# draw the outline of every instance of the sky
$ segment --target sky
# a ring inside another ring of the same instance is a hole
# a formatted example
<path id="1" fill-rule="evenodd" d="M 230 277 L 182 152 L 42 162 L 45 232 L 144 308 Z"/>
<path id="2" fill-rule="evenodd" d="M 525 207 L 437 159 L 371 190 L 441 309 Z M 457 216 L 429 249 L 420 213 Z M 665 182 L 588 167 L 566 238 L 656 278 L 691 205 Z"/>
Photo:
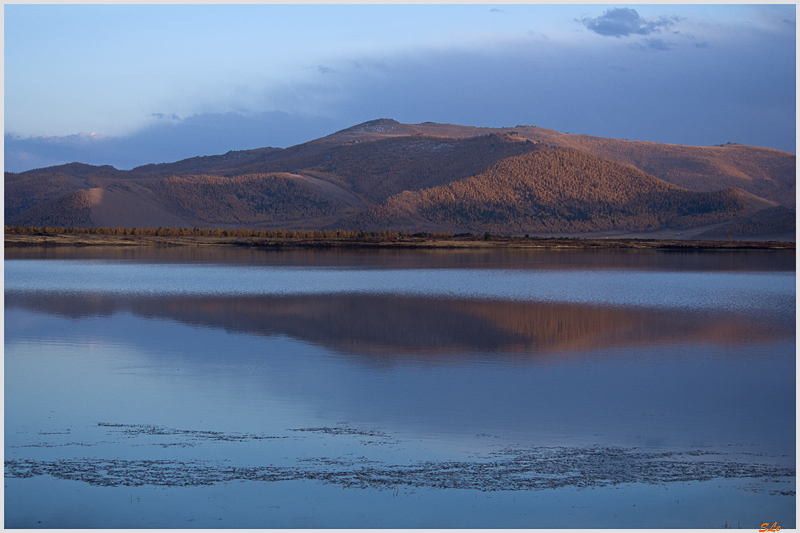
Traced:
<path id="1" fill-rule="evenodd" d="M 649 5 L 477 4 L 337 5 L 105 5 L 4 5 L 4 170 L 16 172 L 75 161 L 126 169 L 139 165 L 269 146 L 287 148 L 369 120 L 388 117 L 403 123 L 435 122 L 490 127 L 534 125 L 564 132 L 689 145 L 709 145 L 733 142 L 796 152 L 796 5 Z"/>

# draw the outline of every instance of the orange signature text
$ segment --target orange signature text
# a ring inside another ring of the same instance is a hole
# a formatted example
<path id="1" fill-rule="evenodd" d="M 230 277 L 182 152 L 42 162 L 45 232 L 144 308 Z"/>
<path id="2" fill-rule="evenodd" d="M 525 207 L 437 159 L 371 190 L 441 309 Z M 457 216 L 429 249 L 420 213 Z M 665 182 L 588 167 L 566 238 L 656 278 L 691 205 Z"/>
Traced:
<path id="1" fill-rule="evenodd" d="M 777 521 L 771 526 L 771 528 L 769 523 L 765 523 L 761 524 L 761 529 L 758 531 L 762 533 L 768 531 L 773 532 L 780 531 L 781 527 L 781 526 L 777 525 Z"/>

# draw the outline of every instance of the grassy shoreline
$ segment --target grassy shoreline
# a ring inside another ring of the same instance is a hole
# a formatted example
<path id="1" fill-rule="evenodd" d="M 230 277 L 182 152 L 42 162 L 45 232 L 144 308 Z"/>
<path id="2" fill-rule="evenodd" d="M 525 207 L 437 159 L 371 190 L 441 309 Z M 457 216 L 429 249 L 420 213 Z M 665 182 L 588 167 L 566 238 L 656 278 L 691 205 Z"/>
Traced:
<path id="1" fill-rule="evenodd" d="M 195 246 L 240 247 L 259 249 L 320 248 L 434 248 L 438 249 L 461 248 L 545 248 L 549 249 L 560 248 L 604 249 L 620 248 L 635 249 L 669 249 L 782 250 L 795 250 L 795 243 L 784 241 L 731 241 L 619 238 L 548 238 L 492 237 L 488 239 L 480 236 L 467 237 L 409 236 L 396 237 L 366 236 L 326 239 L 286 237 L 271 238 L 255 237 L 126 235 L 106 235 L 82 233 L 72 234 L 39 232 L 35 233 L 5 233 L 4 238 L 4 247 L 53 246 Z"/>

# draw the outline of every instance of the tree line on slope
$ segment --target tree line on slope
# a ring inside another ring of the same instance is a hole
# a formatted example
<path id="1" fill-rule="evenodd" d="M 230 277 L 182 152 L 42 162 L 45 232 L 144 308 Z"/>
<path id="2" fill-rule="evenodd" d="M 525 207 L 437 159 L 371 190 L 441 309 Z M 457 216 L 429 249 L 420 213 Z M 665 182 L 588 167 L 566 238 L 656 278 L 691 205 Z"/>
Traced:
<path id="1" fill-rule="evenodd" d="M 6 173 L 4 181 L 4 215 L 6 220 L 10 220 L 27 210 L 43 203 L 86 187 L 85 183 L 81 179 L 59 172 L 36 174 L 32 175 L 24 174 L 19 175 Z"/>
<path id="2" fill-rule="evenodd" d="M 560 232 L 571 233 L 620 229 L 646 231 L 665 226 L 680 228 L 721 222 L 744 214 L 746 206 L 733 189 L 705 193 L 689 191 L 665 182 L 636 169 L 570 149 L 544 149 L 505 159 L 474 176 L 441 186 L 395 196 L 380 207 L 355 218 L 354 223 L 367 227 L 413 215 L 442 226 L 510 233 Z"/>
<path id="3" fill-rule="evenodd" d="M 704 232 L 701 236 L 723 238 L 730 235 L 741 236 L 756 236 L 795 233 L 796 229 L 796 211 L 783 206 L 778 206 L 762 210 L 714 229 Z"/>
<path id="4" fill-rule="evenodd" d="M 214 224 L 253 224 L 272 221 L 310 219 L 335 215 L 342 205 L 324 196 L 307 185 L 287 174 L 274 173 L 229 177 L 206 175 L 173 176 L 163 179 L 155 188 L 159 195 L 173 206 L 180 213 L 187 213 L 192 217 Z"/>
<path id="5" fill-rule="evenodd" d="M 422 188 L 441 185 L 473 175 L 497 161 L 536 149 L 536 143 L 528 142 L 506 135 L 494 135 L 461 139 L 417 135 L 392 138 L 350 145 L 331 154 L 325 162 L 311 169 L 338 176 L 349 185 L 354 193 L 372 202 L 381 202 L 392 195 L 407 190 L 415 191 Z"/>

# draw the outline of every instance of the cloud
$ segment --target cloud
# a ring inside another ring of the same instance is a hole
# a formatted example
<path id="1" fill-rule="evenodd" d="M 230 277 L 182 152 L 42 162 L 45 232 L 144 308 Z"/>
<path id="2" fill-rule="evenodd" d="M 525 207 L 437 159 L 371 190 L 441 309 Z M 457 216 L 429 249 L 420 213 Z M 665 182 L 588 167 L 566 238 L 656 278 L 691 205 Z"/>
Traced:
<path id="1" fill-rule="evenodd" d="M 377 77 L 358 72 L 347 73 L 336 86 L 343 99 L 330 102 L 337 116 L 352 116 L 351 124 L 377 117 L 390 117 L 402 122 L 444 122 L 477 126 L 507 126 L 531 124 L 562 131 L 602 136 L 694 145 L 711 145 L 726 141 L 732 135 L 741 143 L 795 152 L 795 79 L 794 45 L 760 34 L 743 40 L 740 35 L 715 38 L 714 45 L 705 49 L 676 45 L 656 35 L 637 39 L 638 45 L 652 53 L 632 53 L 628 46 L 589 46 L 577 48 L 554 41 L 522 41 L 480 50 L 444 50 L 390 57 L 392 68 Z M 669 48 L 670 53 L 655 53 Z"/>
<path id="2" fill-rule="evenodd" d="M 79 162 L 96 165 L 111 165 L 119 169 L 127 169 L 150 163 L 171 162 L 195 156 L 221 154 L 231 150 L 240 150 L 267 147 L 286 147 L 305 142 L 327 135 L 352 124 L 321 117 L 295 115 L 279 112 L 245 114 L 233 112 L 197 114 L 184 119 L 159 121 L 131 135 L 115 137 L 84 133 L 64 136 L 33 136 L 25 138 L 8 133 L 4 137 L 5 171 L 16 172 L 73 162 Z"/>
<path id="3" fill-rule="evenodd" d="M 676 22 L 681 21 L 680 17 L 661 17 L 656 20 L 648 20 L 641 17 L 635 9 L 627 8 L 614 8 L 605 11 L 603 15 L 593 18 L 585 17 L 579 21 L 588 29 L 600 35 L 620 38 L 624 36 L 635 35 L 649 35 L 653 33 L 659 33 L 673 26 Z"/>
<path id="4" fill-rule="evenodd" d="M 645 42 L 648 49 L 662 51 L 666 51 L 670 49 L 670 45 L 661 39 L 646 39 Z"/>
<path id="5" fill-rule="evenodd" d="M 154 117 L 159 119 L 180 120 L 179 116 L 175 114 L 156 113 L 152 113 L 147 116 L 149 116 Z"/>
<path id="6" fill-rule="evenodd" d="M 649 38 L 643 40 L 642 43 L 632 43 L 628 46 L 632 49 L 639 50 L 644 50 L 667 51 L 671 49 L 672 45 L 659 38 Z"/>
<path id="7" fill-rule="evenodd" d="M 336 76 L 313 75 L 310 80 L 260 86 L 260 96 L 233 109 L 246 108 L 251 112 L 195 114 L 182 119 L 168 113 L 154 113 L 148 126 L 128 136 L 101 138 L 89 134 L 61 137 L 22 138 L 6 135 L 5 146 L 6 169 L 13 172 L 75 161 L 121 168 L 268 146 L 289 147 L 368 120 L 387 117 L 406 123 L 435 122 L 494 127 L 533 124 L 559 131 L 691 145 L 710 145 L 731 141 L 795 152 L 796 63 L 794 31 L 775 34 L 772 29 L 751 28 L 746 31 L 698 32 L 696 41 L 683 34 L 683 47 L 672 43 L 672 33 L 652 31 L 636 12 L 626 31 L 638 30 L 620 46 L 612 38 L 582 46 L 553 39 L 522 38 L 481 47 L 446 47 L 381 54 L 375 53 L 323 60 Z M 283 111 L 252 112 L 258 105 Z M 653 53 L 633 53 L 628 44 Z M 310 62 L 310 71 L 320 63 Z M 654 53 L 669 48 L 671 53 Z"/>
<path id="8" fill-rule="evenodd" d="M 338 73 L 339 71 L 335 69 L 322 65 L 318 65 L 317 68 L 318 72 L 325 74 Z"/>

